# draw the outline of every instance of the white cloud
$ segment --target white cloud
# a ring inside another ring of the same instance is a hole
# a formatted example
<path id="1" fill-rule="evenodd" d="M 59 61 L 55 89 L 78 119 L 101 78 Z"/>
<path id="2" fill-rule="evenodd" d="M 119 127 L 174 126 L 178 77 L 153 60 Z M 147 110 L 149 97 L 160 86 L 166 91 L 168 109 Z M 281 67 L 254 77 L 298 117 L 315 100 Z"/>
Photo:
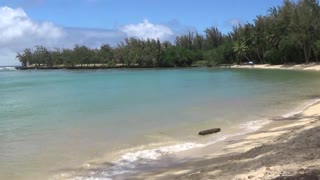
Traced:
<path id="1" fill-rule="evenodd" d="M 173 35 L 174 35 L 173 31 L 168 27 L 164 25 L 158 24 L 154 24 L 150 23 L 146 18 L 143 23 L 134 24 L 130 24 L 123 26 L 120 30 L 125 33 L 130 37 L 135 37 L 145 39 L 152 38 L 150 39 L 155 39 L 159 38 L 160 40 L 164 40 L 169 38 Z"/>
<path id="2" fill-rule="evenodd" d="M 74 46 L 75 44 L 86 45 L 90 47 L 96 47 L 106 43 L 113 45 L 115 45 L 122 41 L 127 37 L 134 37 L 146 39 L 149 38 L 158 38 L 161 40 L 173 40 L 176 34 L 178 34 L 185 28 L 177 22 L 174 24 L 154 24 L 145 19 L 142 23 L 124 25 L 109 30 L 103 29 L 71 28 L 57 26 L 50 22 L 37 22 L 33 20 L 26 14 L 24 10 L 20 8 L 14 9 L 7 7 L 0 7 L 0 66 L 9 65 L 19 65 L 19 63 L 16 59 L 16 53 L 21 51 L 25 48 L 31 48 L 37 45 L 43 45 L 49 48 L 69 48 Z"/>
<path id="3" fill-rule="evenodd" d="M 20 38 L 26 38 L 30 40 L 39 39 L 44 39 L 59 38 L 63 36 L 63 31 L 59 28 L 48 22 L 38 23 L 33 22 L 26 14 L 22 9 L 13 9 L 6 7 L 0 7 L 0 39 L 1 37 L 0 45 L 10 42 L 14 40 L 20 40 Z"/>
<path id="4" fill-rule="evenodd" d="M 65 35 L 63 30 L 49 22 L 36 23 L 30 19 L 22 9 L 12 9 L 8 7 L 0 7 L 0 52 L 2 52 L 2 56 L 0 58 L 0 65 L 11 64 L 17 64 L 17 61 L 12 61 L 16 58 L 11 56 L 14 55 L 15 57 L 15 52 L 19 51 L 24 48 L 40 44 L 49 45 L 47 46 L 54 45 L 60 39 Z"/>

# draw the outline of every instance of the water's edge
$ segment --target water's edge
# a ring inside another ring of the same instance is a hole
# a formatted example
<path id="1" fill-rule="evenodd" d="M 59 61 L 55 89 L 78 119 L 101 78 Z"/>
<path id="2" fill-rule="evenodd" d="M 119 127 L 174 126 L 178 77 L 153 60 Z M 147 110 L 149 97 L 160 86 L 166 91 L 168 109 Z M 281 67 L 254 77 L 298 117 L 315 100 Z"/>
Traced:
<path id="1" fill-rule="evenodd" d="M 89 179 L 111 179 L 115 177 L 124 175 L 129 174 L 138 174 L 143 172 L 146 167 L 150 168 L 150 166 L 158 166 L 157 161 L 161 164 L 160 160 L 169 156 L 173 157 L 180 152 L 186 151 L 193 150 L 197 148 L 204 148 L 219 142 L 225 141 L 235 137 L 244 135 L 255 132 L 264 127 L 270 123 L 274 120 L 287 119 L 295 116 L 301 113 L 305 110 L 314 105 L 319 103 L 320 99 L 313 99 L 302 103 L 291 111 L 285 114 L 280 117 L 271 117 L 264 119 L 246 122 L 241 124 L 238 128 L 238 132 L 228 134 L 220 135 L 215 135 L 211 140 L 206 143 L 190 142 L 181 143 L 168 146 L 162 146 L 155 148 L 151 148 L 147 145 L 143 146 L 134 147 L 127 150 L 122 150 L 119 158 L 106 166 L 101 166 L 94 163 L 87 163 L 83 164 L 80 171 L 66 172 L 61 173 L 57 175 L 54 175 L 52 179 L 72 179 L 76 180 Z"/>

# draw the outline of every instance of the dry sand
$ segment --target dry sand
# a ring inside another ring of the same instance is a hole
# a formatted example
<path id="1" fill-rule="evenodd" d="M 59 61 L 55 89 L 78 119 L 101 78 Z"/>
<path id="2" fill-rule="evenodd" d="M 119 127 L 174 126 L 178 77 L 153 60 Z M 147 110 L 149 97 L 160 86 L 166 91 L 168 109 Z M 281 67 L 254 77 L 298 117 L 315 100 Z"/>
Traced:
<path id="1" fill-rule="evenodd" d="M 258 64 L 253 66 L 249 65 L 234 65 L 230 67 L 232 68 L 247 68 L 264 69 L 279 69 L 296 70 L 312 70 L 316 71 L 320 70 L 320 66 L 319 64 L 315 64 L 311 63 L 312 64 L 308 64 L 290 65 L 276 65 L 262 64 Z"/>
<path id="2" fill-rule="evenodd" d="M 286 119 L 277 119 L 258 131 L 246 135 L 242 135 L 204 148 L 187 151 L 178 155 L 178 159 L 183 159 L 183 162 L 173 167 L 160 168 L 144 174 L 140 174 L 134 177 L 130 177 L 130 179 L 192 179 L 196 180 L 201 179 L 218 179 L 227 180 L 231 179 L 238 180 L 256 179 L 267 180 L 271 179 L 280 180 L 316 180 L 320 179 L 320 104 L 318 103 L 306 109 L 301 113 Z"/>

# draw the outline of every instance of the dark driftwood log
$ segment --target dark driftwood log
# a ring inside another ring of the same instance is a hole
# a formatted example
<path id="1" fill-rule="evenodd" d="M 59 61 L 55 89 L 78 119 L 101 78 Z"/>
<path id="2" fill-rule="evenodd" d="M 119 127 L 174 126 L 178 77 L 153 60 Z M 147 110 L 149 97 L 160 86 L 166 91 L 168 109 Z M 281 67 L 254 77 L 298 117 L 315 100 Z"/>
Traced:
<path id="1" fill-rule="evenodd" d="M 215 128 L 211 129 L 205 130 L 199 132 L 199 135 L 206 135 L 214 133 L 217 133 L 221 131 L 221 129 L 219 128 Z"/>

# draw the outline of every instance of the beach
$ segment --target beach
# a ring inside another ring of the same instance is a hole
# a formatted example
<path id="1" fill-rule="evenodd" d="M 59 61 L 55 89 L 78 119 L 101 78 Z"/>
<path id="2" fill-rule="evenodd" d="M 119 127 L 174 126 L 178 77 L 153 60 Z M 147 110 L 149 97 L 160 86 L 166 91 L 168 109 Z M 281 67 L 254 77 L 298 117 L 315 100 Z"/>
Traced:
<path id="1" fill-rule="evenodd" d="M 72 1 L 16 0 L 2 0 L 0 7 L 0 180 L 148 180 L 169 180 L 173 179 L 198 180 L 320 180 L 320 3 L 315 0 L 235 1 L 202 1 L 173 2 L 137 0 L 124 3 L 117 1 L 82 0 L 77 3 Z"/>
<path id="2" fill-rule="evenodd" d="M 232 65 L 231 68 L 247 68 L 264 69 L 275 69 L 292 70 L 311 70 L 316 71 L 320 70 L 320 65 L 315 63 L 311 63 L 309 64 L 305 64 L 287 65 L 278 65 L 262 64 L 258 64 L 253 66 L 249 65 Z"/>
<path id="3" fill-rule="evenodd" d="M 137 175 L 136 179 L 142 179 L 146 178 L 151 179 L 233 179 L 237 180 L 258 179 L 266 180 L 273 179 L 279 180 L 292 179 L 298 179 L 315 180 L 320 178 L 320 103 L 316 102 L 301 112 L 288 117 L 275 118 L 272 122 L 255 132 L 231 138 L 219 143 L 214 144 L 203 149 L 199 148 L 189 152 L 185 152 L 177 156 L 178 159 L 186 161 L 177 166 L 163 171 Z"/>
<path id="4" fill-rule="evenodd" d="M 171 179 L 175 178 L 216 179 L 227 176 L 223 179 L 229 179 L 236 175 L 247 175 L 249 170 L 254 173 L 259 164 L 253 161 L 244 167 L 242 163 L 248 161 L 246 153 L 252 149 L 269 143 L 273 139 L 292 132 L 279 127 L 284 126 L 301 127 L 292 125 L 296 122 L 307 124 L 309 120 L 295 121 L 293 117 L 318 103 L 320 89 L 319 72 L 307 71 L 294 71 L 251 69 L 187 68 L 185 69 L 150 69 L 82 70 L 78 71 L 68 70 L 23 71 L 15 70 L 5 70 L 1 72 L 0 96 L 1 100 L 0 105 L 0 142 L 0 179 L 26 180 L 47 179 L 150 179 Z M 197 132 L 210 128 L 222 128 L 220 133 L 200 137 Z M 219 172 L 215 176 L 212 171 Z M 262 151 L 254 154 L 264 154 Z M 239 167 L 233 165 L 239 163 Z M 284 148 L 279 146 L 279 150 Z"/>

